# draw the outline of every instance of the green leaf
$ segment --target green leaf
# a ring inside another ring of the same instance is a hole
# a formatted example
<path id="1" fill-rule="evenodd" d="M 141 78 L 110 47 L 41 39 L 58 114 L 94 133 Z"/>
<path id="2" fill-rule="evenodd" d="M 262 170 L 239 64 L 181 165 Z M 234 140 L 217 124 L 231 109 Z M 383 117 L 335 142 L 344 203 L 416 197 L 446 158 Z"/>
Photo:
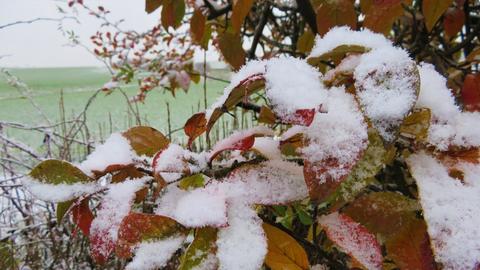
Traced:
<path id="1" fill-rule="evenodd" d="M 452 4 L 453 0 L 423 0 L 422 5 L 422 11 L 425 18 L 425 24 L 427 28 L 428 31 L 431 31 L 435 25 L 438 20 L 447 9 Z"/>
<path id="2" fill-rule="evenodd" d="M 16 259 L 15 260 L 14 248 L 13 244 L 9 241 L 1 241 L 0 244 L 0 269 L 11 270 L 18 269 L 18 263 Z"/>
<path id="3" fill-rule="evenodd" d="M 180 181 L 177 186 L 181 189 L 186 190 L 192 189 L 199 188 L 204 186 L 205 182 L 204 176 L 201 174 L 194 174 L 196 175 L 189 176 L 182 179 Z"/>
<path id="4" fill-rule="evenodd" d="M 152 157 L 159 151 L 165 149 L 170 143 L 168 139 L 160 132 L 153 128 L 146 126 L 138 126 L 129 129 L 121 134 L 129 140 L 130 144 L 133 149 L 139 156 L 146 155 Z"/>
<path id="5" fill-rule="evenodd" d="M 313 221 L 309 213 L 300 205 L 296 206 L 294 206 L 296 214 L 297 214 L 298 218 L 302 224 L 307 226 L 313 224 Z"/>
<path id="6" fill-rule="evenodd" d="M 60 224 L 63 218 L 74 202 L 74 200 L 71 200 L 69 201 L 57 203 L 56 211 L 57 223 L 59 223 Z"/>
<path id="7" fill-rule="evenodd" d="M 94 180 L 84 174 L 81 170 L 74 166 L 70 163 L 65 161 L 55 160 L 47 160 L 42 162 L 32 169 L 29 175 L 33 179 L 42 183 L 53 184 L 65 184 L 84 183 L 93 181 Z"/>
<path id="8" fill-rule="evenodd" d="M 195 237 L 193 241 L 189 246 L 181 258 L 179 270 L 187 270 L 194 269 L 200 265 L 210 256 L 215 254 L 217 248 L 216 244 L 217 234 L 217 228 L 204 227 L 206 228 L 200 228 L 196 230 Z"/>

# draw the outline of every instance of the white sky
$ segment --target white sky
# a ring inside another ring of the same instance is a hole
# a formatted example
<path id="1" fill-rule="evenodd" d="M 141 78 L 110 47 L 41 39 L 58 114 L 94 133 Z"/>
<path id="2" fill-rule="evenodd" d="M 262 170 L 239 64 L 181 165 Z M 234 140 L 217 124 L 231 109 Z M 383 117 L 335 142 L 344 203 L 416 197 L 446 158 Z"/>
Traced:
<path id="1" fill-rule="evenodd" d="M 79 66 L 98 66 L 102 64 L 83 48 L 67 46 L 68 41 L 57 29 L 58 23 L 51 21 L 38 21 L 31 24 L 20 24 L 0 29 L 0 56 L 9 55 L 0 59 L 0 66 L 7 67 L 56 67 Z M 145 30 L 155 25 L 159 18 L 159 10 L 151 14 L 145 14 L 144 9 L 144 0 L 83 0 L 91 8 L 101 5 L 112 12 L 109 17 L 113 20 L 125 19 L 121 29 L 131 29 L 139 31 Z M 56 5 L 66 7 L 65 1 L 53 0 L 0 0 L 0 26 L 20 20 L 31 20 L 39 17 L 58 18 L 63 16 L 57 10 Z M 89 38 L 99 27 L 100 21 L 86 14 L 79 13 L 80 25 L 72 20 L 65 21 L 64 25 L 73 30 L 79 36 L 82 43 L 90 45 Z M 213 52 L 209 52 L 209 60 L 217 60 L 216 56 Z"/>

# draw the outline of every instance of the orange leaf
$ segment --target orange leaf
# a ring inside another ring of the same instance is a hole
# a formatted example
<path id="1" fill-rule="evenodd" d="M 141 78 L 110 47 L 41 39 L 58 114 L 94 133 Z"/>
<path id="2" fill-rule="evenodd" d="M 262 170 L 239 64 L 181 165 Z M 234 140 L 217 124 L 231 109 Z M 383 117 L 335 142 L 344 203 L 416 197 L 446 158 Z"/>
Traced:
<path id="1" fill-rule="evenodd" d="M 245 19 L 253 5 L 254 1 L 255 0 L 235 0 L 234 3 L 232 10 L 232 14 L 231 19 L 233 31 L 236 33 L 239 33 Z"/>
<path id="2" fill-rule="evenodd" d="M 159 240 L 177 233 L 185 233 L 185 228 L 174 220 L 167 217 L 157 215 L 138 213 L 131 213 L 123 219 L 118 232 L 118 237 L 116 249 L 116 253 L 119 257 L 128 258 L 132 256 L 132 250 L 137 243 L 147 240 Z"/>
<path id="3" fill-rule="evenodd" d="M 206 23 L 206 17 L 205 17 L 200 9 L 195 9 L 192 16 L 190 23 L 190 31 L 193 41 L 197 43 L 198 44 L 202 44 L 206 33 L 205 29 Z"/>
<path id="4" fill-rule="evenodd" d="M 386 34 L 389 32 L 393 24 L 398 18 L 404 14 L 402 4 L 411 5 L 412 0 L 387 0 L 385 1 L 374 1 L 363 7 L 362 9 L 365 13 L 365 17 L 364 21 L 363 26 L 375 32 Z M 368 11 L 363 10 L 364 9 Z"/>
<path id="5" fill-rule="evenodd" d="M 184 126 L 184 130 L 185 134 L 189 137 L 188 142 L 188 147 L 190 148 L 194 140 L 199 136 L 206 131 L 207 118 L 206 120 L 204 111 L 193 115 L 188 119 Z"/>
<path id="6" fill-rule="evenodd" d="M 465 109 L 469 111 L 480 111 L 480 73 L 476 74 L 470 74 L 466 75 L 462 89 L 461 93 L 463 104 L 465 105 Z"/>
<path id="7" fill-rule="evenodd" d="M 146 126 L 138 126 L 129 129 L 121 134 L 130 141 L 129 142 L 134 151 L 140 156 L 145 155 L 152 157 L 159 151 L 166 148 L 169 144 L 169 140 L 160 132 L 153 128 Z"/>
<path id="8" fill-rule="evenodd" d="M 387 239 L 385 244 L 389 257 L 391 257 L 400 269 L 411 270 L 432 270 L 436 269 L 436 265 L 433 256 L 426 225 L 424 220 L 417 219 L 413 217 L 410 222 L 402 224 L 393 235 L 393 236 Z"/>
<path id="9" fill-rule="evenodd" d="M 147 13 L 151 13 L 157 9 L 162 5 L 163 1 L 164 0 L 146 0 L 145 10 Z"/>
<path id="10" fill-rule="evenodd" d="M 425 18 L 425 24 L 427 28 L 428 31 L 431 31 L 435 25 L 438 20 L 451 4 L 452 4 L 453 0 L 423 0 L 422 4 L 422 8 L 423 14 Z"/>
<path id="11" fill-rule="evenodd" d="M 318 221 L 320 226 L 325 230 L 327 237 L 359 263 L 363 265 L 367 269 L 373 270 L 374 269 L 382 269 L 382 265 L 383 259 L 380 246 L 375 237 L 365 227 L 351 219 L 351 218 L 335 211 L 334 213 L 320 217 Z"/>
<path id="12" fill-rule="evenodd" d="M 465 22 L 465 14 L 463 10 L 461 8 L 457 7 L 451 7 L 449 8 L 448 8 L 444 15 L 444 17 L 443 21 L 445 33 L 447 37 L 452 38 L 456 36 L 461 30 Z"/>
<path id="13" fill-rule="evenodd" d="M 85 236 L 89 236 L 90 232 L 90 227 L 94 217 L 89 207 L 89 199 L 87 198 L 82 200 L 78 203 L 73 206 L 71 210 L 73 219 L 73 222 L 78 226 Z"/>
<path id="14" fill-rule="evenodd" d="M 326 33 L 335 26 L 340 26 L 344 25 L 348 26 L 353 29 L 356 29 L 357 19 L 355 11 L 353 2 L 350 0 L 331 0 L 327 1 L 323 1 L 318 7 L 316 11 L 317 15 L 316 17 L 318 32 L 320 35 L 324 35 Z"/>
<path id="15" fill-rule="evenodd" d="M 307 255 L 304 249 L 294 238 L 281 230 L 271 225 L 264 223 L 263 228 L 267 237 L 268 251 L 265 260 L 266 265 L 273 270 L 296 270 L 309 269 L 309 263 Z"/>
<path id="16" fill-rule="evenodd" d="M 185 1 L 181 0 L 163 0 L 163 6 L 161 16 L 161 20 L 162 26 L 166 29 L 171 26 L 171 27 L 175 28 L 179 27 L 184 16 L 185 12 Z"/>
<path id="17" fill-rule="evenodd" d="M 235 34 L 227 31 L 219 34 L 218 41 L 218 46 L 221 53 L 226 62 L 231 65 L 234 70 L 238 70 L 242 66 L 245 64 L 245 60 L 246 54 L 242 46 L 242 42 L 241 38 L 239 34 Z"/>

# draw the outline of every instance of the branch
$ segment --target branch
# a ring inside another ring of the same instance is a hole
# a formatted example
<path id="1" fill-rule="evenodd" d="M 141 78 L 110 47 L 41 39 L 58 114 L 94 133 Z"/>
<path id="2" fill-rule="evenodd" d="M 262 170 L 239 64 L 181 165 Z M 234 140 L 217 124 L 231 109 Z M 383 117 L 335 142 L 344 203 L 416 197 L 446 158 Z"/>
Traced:
<path id="1" fill-rule="evenodd" d="M 316 14 L 310 2 L 310 0 L 296 0 L 298 8 L 298 12 L 302 15 L 314 34 L 318 33 L 316 21 Z"/>
<path id="2" fill-rule="evenodd" d="M 255 30 L 251 48 L 248 54 L 248 58 L 250 59 L 254 59 L 255 57 L 255 52 L 264 28 L 267 22 L 268 16 L 270 12 L 270 3 L 266 1 L 265 5 L 264 10 L 260 19 L 260 21 L 257 26 Z"/>
<path id="3" fill-rule="evenodd" d="M 75 17 L 67 16 L 69 17 L 55 18 L 37 18 L 30 20 L 18 21 L 10 23 L 4 25 L 0 25 L 0 29 L 1 29 L 15 25 L 24 24 L 30 24 L 39 21 L 51 21 L 60 22 L 66 19 L 71 19 L 76 20 L 76 18 Z"/>

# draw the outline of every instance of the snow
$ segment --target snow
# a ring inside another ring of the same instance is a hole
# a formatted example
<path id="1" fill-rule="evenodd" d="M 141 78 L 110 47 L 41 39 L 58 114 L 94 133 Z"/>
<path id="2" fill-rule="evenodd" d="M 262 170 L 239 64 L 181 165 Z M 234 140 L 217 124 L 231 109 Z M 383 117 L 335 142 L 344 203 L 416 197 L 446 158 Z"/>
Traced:
<path id="1" fill-rule="evenodd" d="M 128 140 L 119 133 L 112 133 L 110 137 L 103 144 L 96 147 L 94 152 L 92 152 L 78 167 L 86 174 L 93 177 L 93 171 L 104 171 L 108 166 L 113 165 L 124 165 L 131 164 L 136 156 Z"/>
<path id="2" fill-rule="evenodd" d="M 360 56 L 360 62 L 354 70 L 355 87 L 359 101 L 367 116 L 370 118 L 382 137 L 387 141 L 393 141 L 395 134 L 394 130 L 400 125 L 404 118 L 412 110 L 417 98 L 417 91 L 418 79 L 415 75 L 416 64 L 403 49 L 391 47 L 385 47 L 373 50 Z"/>
<path id="3" fill-rule="evenodd" d="M 101 240 L 98 241 L 99 245 L 93 245 L 93 248 L 97 253 L 102 254 L 107 258 L 110 251 L 109 244 L 116 242 L 118 230 L 123 219 L 131 210 L 131 205 L 135 197 L 135 192 L 142 188 L 148 178 L 148 177 L 131 180 L 127 180 L 123 182 L 109 185 L 109 189 L 103 197 L 98 211 L 96 217 L 92 222 L 90 230 L 90 234 Z"/>
<path id="4" fill-rule="evenodd" d="M 229 202 L 228 221 L 229 227 L 219 229 L 218 236 L 216 243 L 218 247 L 217 254 L 219 261 L 219 270 L 255 270 L 260 269 L 263 264 L 264 258 L 267 253 L 267 243 L 265 235 L 263 231 L 261 220 L 250 206 L 239 200 L 233 200 Z"/>
<path id="5" fill-rule="evenodd" d="M 174 236 L 161 240 L 153 242 L 143 242 L 139 244 L 135 251 L 135 256 L 131 262 L 126 266 L 125 270 L 149 270 L 158 269 L 164 267 L 173 255 L 182 245 L 185 239 L 185 236 Z"/>
<path id="6" fill-rule="evenodd" d="M 207 167 L 207 158 L 205 153 L 195 153 L 185 149 L 179 145 L 171 143 L 168 148 L 164 150 L 156 157 L 154 171 L 160 173 L 173 173 L 173 175 L 166 175 L 165 181 L 169 182 L 177 180 L 178 173 L 190 173 L 192 174 L 198 172 Z"/>
<path id="7" fill-rule="evenodd" d="M 356 31 L 352 30 L 348 27 L 342 26 L 344 27 L 334 27 L 327 33 L 323 37 L 317 36 L 315 42 L 315 44 L 308 58 L 317 57 L 322 55 L 331 51 L 337 47 L 343 45 L 355 45 L 373 49 L 392 46 L 391 42 L 382 35 L 380 34 L 374 33 L 367 29 L 360 31 Z"/>
<path id="8" fill-rule="evenodd" d="M 295 163 L 279 160 L 270 160 L 251 167 L 246 166 L 236 170 L 222 182 L 213 182 L 205 188 L 210 189 L 214 193 L 222 193 L 228 199 L 240 200 L 250 204 L 263 204 L 267 205 L 278 204 L 283 204 L 304 199 L 308 196 L 307 188 L 303 176 L 303 168 Z"/>
<path id="9" fill-rule="evenodd" d="M 223 226 L 227 223 L 226 217 L 227 207 L 225 199 L 221 194 L 212 193 L 204 189 L 196 189 L 188 192 L 181 190 L 174 185 L 169 186 L 166 195 L 168 196 L 162 196 L 157 203 L 159 207 L 155 210 L 156 214 L 166 216 L 176 220 L 178 222 L 187 227 L 197 227 L 212 226 L 216 227 Z"/>
<path id="10" fill-rule="evenodd" d="M 438 149 L 443 151 L 448 149 L 451 146 L 459 146 L 467 148 L 480 146 L 480 113 L 476 112 L 461 112 L 459 108 L 455 103 L 455 100 L 451 92 L 446 85 L 446 79 L 437 72 L 431 64 L 422 64 L 418 67 L 421 79 L 421 88 L 419 97 L 416 106 L 418 108 L 428 108 L 432 113 L 432 118 L 429 129 L 428 142 L 433 145 Z"/>
<path id="11" fill-rule="evenodd" d="M 280 150 L 280 141 L 273 138 L 267 137 L 259 137 L 255 139 L 255 142 L 252 148 L 260 153 L 260 154 L 268 159 L 274 160 L 275 159 L 280 159 L 282 158 L 282 154 Z"/>
<path id="12" fill-rule="evenodd" d="M 332 159 L 337 160 L 339 164 L 349 164 L 358 159 L 359 154 L 366 148 L 368 139 L 367 126 L 361 113 L 352 95 L 345 92 L 344 88 L 331 88 L 326 102 L 323 107 L 327 112 L 325 113 L 317 112 L 311 126 L 305 129 L 305 134 L 309 140 L 309 144 L 301 149 L 304 157 L 311 162 L 324 162 Z M 338 166 L 330 169 L 327 173 L 317 176 L 322 184 L 329 176 L 333 179 L 339 179 L 350 171 L 348 166 Z"/>
<path id="13" fill-rule="evenodd" d="M 451 91 L 447 87 L 447 82 L 446 78 L 439 74 L 435 69 L 433 65 L 426 63 L 421 63 L 418 67 L 421 80 L 421 87 L 416 106 L 418 108 L 429 108 L 435 119 L 443 122 L 451 118 L 451 116 L 458 114 L 460 111 L 459 107 L 455 103 L 455 99 Z"/>
<path id="14" fill-rule="evenodd" d="M 218 227 L 226 225 L 227 202 L 231 200 L 241 201 L 249 205 L 254 204 L 263 204 L 267 205 L 278 204 L 283 204 L 304 199 L 309 195 L 307 189 L 303 176 L 303 171 L 302 167 L 294 163 L 280 160 L 270 160 L 253 167 L 243 167 L 236 170 L 232 174 L 222 181 L 211 181 L 206 187 L 197 189 L 190 191 L 185 191 L 180 189 L 174 185 L 167 187 L 164 194 L 158 199 L 157 203 L 158 207 L 155 212 L 156 214 L 171 217 L 183 225 L 189 227 L 196 227 L 211 226 Z"/>
<path id="15" fill-rule="evenodd" d="M 192 270 L 214 270 L 218 269 L 218 259 L 216 255 L 211 253 L 209 253 L 206 258 L 202 260 L 202 262 L 198 265 L 193 267 Z"/>
<path id="16" fill-rule="evenodd" d="M 382 269 L 382 257 L 379 245 L 373 235 L 362 229 L 358 223 L 346 220 L 345 217 L 339 215 L 337 211 L 326 216 L 322 216 L 317 220 L 322 227 L 327 228 L 327 234 L 329 238 L 333 239 L 333 242 L 345 251 L 350 254 L 368 270 Z"/>
<path id="17" fill-rule="evenodd" d="M 453 269 L 460 270 L 475 269 L 480 261 L 480 219 L 480 165 L 461 163 L 457 168 L 464 172 L 464 183 L 457 179 L 450 177 L 447 168 L 434 158 L 424 152 L 409 156 L 407 161 L 411 172 L 417 183 L 418 188 L 425 219 L 428 225 L 428 231 L 434 248 L 436 260 L 444 265 L 445 269 Z"/>
<path id="18" fill-rule="evenodd" d="M 24 177 L 21 181 L 24 186 L 32 195 L 41 200 L 51 202 L 63 202 L 67 201 L 86 195 L 94 193 L 103 189 L 104 187 L 94 182 L 90 183 L 59 184 L 47 184 L 39 182 L 32 178 L 28 177 Z"/>
<path id="19" fill-rule="evenodd" d="M 224 139 L 217 142 L 210 152 L 209 159 L 215 156 L 219 152 L 224 150 L 233 148 L 238 142 L 250 136 L 254 135 L 258 135 L 273 136 L 274 132 L 270 128 L 263 126 L 258 126 L 245 130 L 237 131 L 232 134 Z"/>
<path id="20" fill-rule="evenodd" d="M 280 57 L 271 59 L 267 62 L 265 75 L 266 83 L 266 94 L 273 107 L 274 112 L 282 118 L 285 119 L 299 109 L 314 109 L 324 102 L 328 93 L 320 80 L 322 74 L 303 60 L 292 57 Z"/>
<path id="21" fill-rule="evenodd" d="M 265 70 L 266 61 L 260 60 L 253 60 L 255 61 L 250 61 L 245 65 L 237 72 L 233 75 L 228 86 L 224 90 L 223 95 L 217 98 L 217 99 L 210 107 L 206 112 L 206 119 L 208 120 L 213 112 L 215 108 L 219 108 L 223 106 L 223 105 L 234 88 L 238 86 L 244 80 L 251 76 L 259 74 L 264 74 Z"/>
<path id="22" fill-rule="evenodd" d="M 342 60 L 339 65 L 335 67 L 336 68 L 330 70 L 325 74 L 324 79 L 325 81 L 329 81 L 333 80 L 336 74 L 340 73 L 349 72 L 353 72 L 354 69 L 360 64 L 361 56 L 359 55 L 349 55 Z"/>

